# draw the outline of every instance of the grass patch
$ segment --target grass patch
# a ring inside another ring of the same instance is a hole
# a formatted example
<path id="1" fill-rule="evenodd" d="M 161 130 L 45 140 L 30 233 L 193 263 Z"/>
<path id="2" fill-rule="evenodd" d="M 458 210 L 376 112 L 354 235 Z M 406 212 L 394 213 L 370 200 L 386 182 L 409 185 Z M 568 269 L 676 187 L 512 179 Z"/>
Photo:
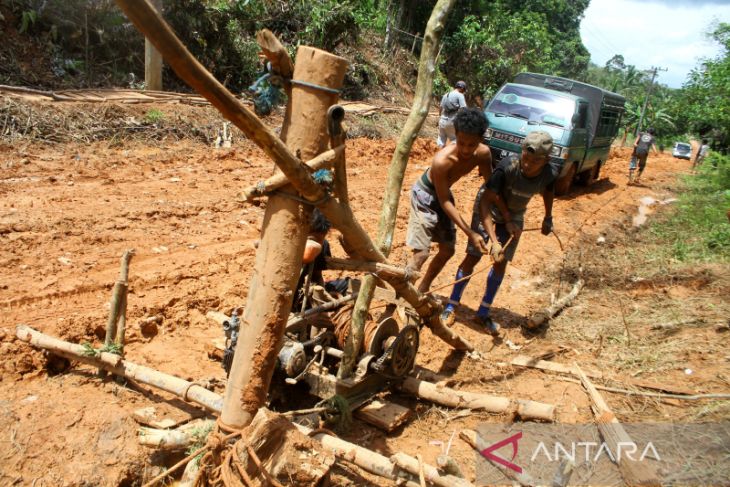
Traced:
<path id="1" fill-rule="evenodd" d="M 682 191 L 675 211 L 651 225 L 651 234 L 658 239 L 669 244 L 653 251 L 669 253 L 662 257 L 669 257 L 684 262 L 730 262 L 730 224 L 727 213 L 730 208 L 730 157 L 717 154 L 711 154 L 697 173 L 684 178 Z"/>

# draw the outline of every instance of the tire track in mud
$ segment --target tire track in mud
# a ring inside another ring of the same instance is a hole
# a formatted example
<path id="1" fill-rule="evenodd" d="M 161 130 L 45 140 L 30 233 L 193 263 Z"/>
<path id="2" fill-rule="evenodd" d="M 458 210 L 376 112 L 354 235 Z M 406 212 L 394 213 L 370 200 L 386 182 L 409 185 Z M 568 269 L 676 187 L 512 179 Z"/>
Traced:
<path id="1" fill-rule="evenodd" d="M 218 272 L 206 272 L 210 266 L 231 262 L 244 255 L 254 255 L 253 239 L 246 239 L 228 241 L 223 244 L 218 243 L 201 246 L 196 248 L 213 248 L 217 246 L 229 246 L 233 244 L 244 242 L 248 244 L 240 247 L 240 251 L 229 253 L 215 253 L 203 261 L 196 262 L 193 266 L 201 268 L 203 272 L 191 273 L 192 266 L 178 273 L 168 273 L 163 276 L 146 278 L 135 274 L 132 267 L 130 282 L 130 292 L 135 293 L 151 290 L 158 287 L 176 284 L 183 280 L 190 279 L 196 280 L 202 277 L 214 275 Z M 116 281 L 111 279 L 107 282 L 101 283 L 100 282 L 76 286 L 70 289 L 56 291 L 34 296 L 20 296 L 0 303 L 0 307 L 8 309 L 54 299 L 65 298 L 97 292 L 103 290 L 110 291 Z M 136 257 L 132 262 L 132 266 L 155 260 L 153 256 L 141 258 Z M 111 274 L 117 270 L 119 266 L 109 266 L 99 272 Z M 183 252 L 173 252 L 166 256 L 170 258 Z M 150 269 L 155 272 L 157 268 Z M 159 267 L 164 269 L 164 264 Z"/>

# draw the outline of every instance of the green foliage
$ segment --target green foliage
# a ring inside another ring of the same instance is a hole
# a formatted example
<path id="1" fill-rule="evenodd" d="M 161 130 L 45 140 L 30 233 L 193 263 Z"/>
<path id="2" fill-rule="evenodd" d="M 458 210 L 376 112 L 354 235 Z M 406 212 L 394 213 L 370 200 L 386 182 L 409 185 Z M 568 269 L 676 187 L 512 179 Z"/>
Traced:
<path id="1" fill-rule="evenodd" d="M 99 348 L 99 352 L 112 353 L 110 354 L 120 355 L 120 357 L 123 353 L 123 347 L 121 344 L 115 343 L 108 343 L 110 344 L 105 344 L 100 350 Z"/>
<path id="2" fill-rule="evenodd" d="M 87 342 L 85 342 L 81 344 L 83 348 L 82 353 L 82 355 L 89 357 L 97 357 L 100 353 L 100 351 L 94 348 L 91 343 Z"/>
<path id="3" fill-rule="evenodd" d="M 727 212 L 730 207 L 730 157 L 712 153 L 705 160 L 698 173 L 686 179 L 685 188 L 680 195 L 676 211 L 667 218 L 654 224 L 651 229 L 654 235 L 671 243 L 671 258 L 688 262 L 730 261 L 730 224 L 727 217 Z"/>
<path id="4" fill-rule="evenodd" d="M 147 111 L 145 115 L 145 119 L 148 123 L 153 124 L 161 122 L 165 117 L 163 112 L 158 109 L 154 108 Z"/>
<path id="5" fill-rule="evenodd" d="M 442 71 L 453 81 L 464 78 L 473 93 L 490 95 L 505 82 L 511 80 L 518 72 L 531 71 L 573 77 L 585 70 L 589 56 L 580 39 L 579 28 L 580 18 L 588 3 L 584 0 L 574 1 L 560 0 L 538 1 L 499 0 L 494 2 L 472 1 L 456 7 L 453 17 L 449 22 L 444 42 Z"/>
<path id="6" fill-rule="evenodd" d="M 725 148 L 730 137 L 730 23 L 721 23 L 710 33 L 710 37 L 722 47 L 723 51 L 717 58 L 704 60 L 701 65 L 690 73 L 689 78 L 682 91 L 683 99 L 682 107 L 685 111 L 691 128 L 702 135 L 709 134 L 715 139 L 720 141 Z"/>
<path id="7" fill-rule="evenodd" d="M 21 19 L 21 24 L 18 30 L 21 33 L 27 32 L 31 26 L 35 24 L 38 18 L 38 13 L 34 10 L 27 10 L 22 12 Z"/>

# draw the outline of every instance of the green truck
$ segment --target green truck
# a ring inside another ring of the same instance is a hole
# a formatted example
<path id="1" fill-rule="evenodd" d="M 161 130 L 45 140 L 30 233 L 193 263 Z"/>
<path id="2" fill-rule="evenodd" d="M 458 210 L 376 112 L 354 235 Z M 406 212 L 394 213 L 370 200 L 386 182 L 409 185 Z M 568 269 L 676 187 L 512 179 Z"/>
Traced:
<path id="1" fill-rule="evenodd" d="M 611 144 L 617 133 L 624 110 L 625 98 L 619 95 L 585 83 L 560 77 L 525 72 L 517 75 L 513 83 L 505 83 L 490 101 L 484 111 L 490 125 L 485 135 L 486 143 L 490 146 L 495 164 L 504 157 L 520 153 L 522 141 L 527 133 L 536 130 L 542 130 L 551 134 L 555 141 L 550 163 L 560 167 L 560 175 L 555 187 L 556 195 L 566 194 L 576 179 L 585 184 L 589 184 L 598 178 L 601 167 L 607 160 Z"/>

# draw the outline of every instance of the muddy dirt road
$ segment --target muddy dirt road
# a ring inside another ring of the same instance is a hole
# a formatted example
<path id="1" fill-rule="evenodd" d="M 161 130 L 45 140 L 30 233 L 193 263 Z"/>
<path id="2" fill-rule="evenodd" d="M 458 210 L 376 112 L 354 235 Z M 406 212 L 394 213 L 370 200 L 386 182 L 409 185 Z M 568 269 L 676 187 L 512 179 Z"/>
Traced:
<path id="1" fill-rule="evenodd" d="M 84 144 L 47 145 L 22 141 L 0 147 L 0 456 L 0 485 L 133 485 L 156 474 L 171 458 L 158 458 L 136 444 L 137 424 L 129 417 L 132 410 L 150 405 L 172 412 L 180 402 L 148 388 L 99 381 L 91 367 L 77 366 L 61 374 L 49 373 L 44 355 L 13 339 L 16 324 L 23 323 L 71 342 L 99 342 L 107 317 L 111 287 L 117 278 L 120 257 L 126 249 L 137 249 L 131 264 L 126 356 L 131 360 L 190 380 L 212 379 L 220 393 L 225 375 L 219 363 L 208 358 L 212 340 L 222 337 L 222 330 L 204 317 L 207 310 L 229 311 L 245 302 L 263 208 L 238 203 L 239 190 L 270 175 L 273 164 L 246 141 L 237 141 L 232 149 L 212 149 L 194 141 L 129 142 L 120 147 L 107 141 Z M 463 388 L 558 404 L 558 420 L 567 423 L 592 420 L 588 400 L 581 387 L 534 371 L 506 374 L 504 364 L 517 354 L 534 354 L 561 345 L 571 348 L 567 360 L 634 373 L 642 365 L 594 354 L 599 332 L 587 323 L 611 323 L 622 333 L 613 295 L 591 288 L 545 332 L 531 334 L 520 327 L 529 311 L 547 305 L 557 286 L 564 255 L 556 239 L 530 231 L 524 238 L 495 303 L 495 317 L 506 329 L 500 341 L 482 333 L 470 322 L 484 288 L 485 273 L 475 277 L 468 287 L 455 325 L 486 357 L 478 362 L 453 354 L 425 329 L 418 364 L 451 376 Z M 555 228 L 568 252 L 583 248 L 586 255 L 595 251 L 597 237 L 604 236 L 607 245 L 621 246 L 642 198 L 670 199 L 677 175 L 688 171 L 689 163 L 665 155 L 651 156 L 643 186 L 626 186 L 627 150 L 617 149 L 594 186 L 577 189 L 554 204 Z M 418 417 L 391 437 L 357 422 L 349 437 L 386 455 L 399 450 L 421 454 L 431 463 L 440 450 L 430 440 L 447 441 L 452 431 L 484 422 L 509 419 L 483 413 L 454 419 L 454 413 L 392 393 L 392 400 L 416 408 Z M 374 236 L 393 140 L 349 140 L 347 149 L 352 208 L 369 233 Z M 723 385 L 716 375 L 730 375 L 728 361 L 708 367 L 701 353 L 678 357 L 679 366 L 662 365 L 643 375 L 695 390 L 715 390 Z M 409 186 L 429 164 L 436 148 L 433 141 L 421 139 L 415 144 L 402 192 L 392 261 L 403 265 L 408 257 L 405 241 Z M 472 175 L 453 191 L 461 213 L 468 216 L 480 179 Z M 668 292 L 712 297 L 717 292 L 693 283 L 649 288 L 648 294 Z M 681 417 L 681 406 L 640 402 L 644 418 Z M 460 234 L 456 254 L 433 285 L 438 287 L 452 282 L 466 243 Z M 472 473 L 474 460 L 469 448 L 459 442 L 451 453 Z M 539 197 L 528 209 L 526 228 L 539 226 L 543 212 Z M 341 471 L 341 485 L 375 480 L 353 472 Z M 139 323 L 150 315 L 163 317 L 158 329 L 141 329 Z M 723 357 L 722 343 L 712 342 L 707 347 Z M 619 411 L 635 411 L 635 407 L 616 402 Z M 334 255 L 345 256 L 335 242 Z M 682 372 L 686 367 L 697 371 L 691 376 Z"/>

